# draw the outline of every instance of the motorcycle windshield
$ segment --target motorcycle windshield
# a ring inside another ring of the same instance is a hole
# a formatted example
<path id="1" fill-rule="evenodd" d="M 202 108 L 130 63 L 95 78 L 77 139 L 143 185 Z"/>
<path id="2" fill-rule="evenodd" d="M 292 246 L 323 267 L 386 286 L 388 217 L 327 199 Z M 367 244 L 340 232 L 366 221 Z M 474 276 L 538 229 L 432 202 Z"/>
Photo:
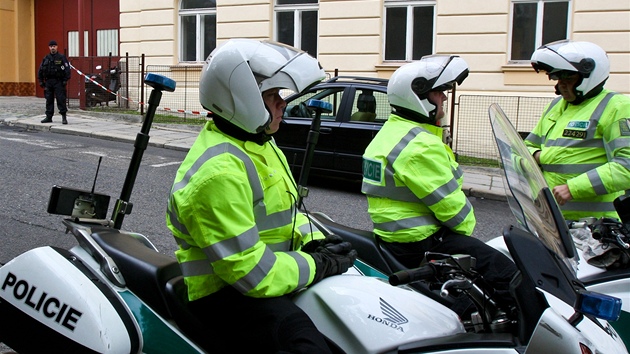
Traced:
<path id="1" fill-rule="evenodd" d="M 577 253 L 565 221 L 536 162 L 527 149 L 519 135 L 499 105 L 493 103 L 489 108 L 489 115 L 506 180 L 504 185 L 509 205 L 520 227 L 538 237 L 545 246 L 557 254 L 575 275 L 577 267 Z"/>

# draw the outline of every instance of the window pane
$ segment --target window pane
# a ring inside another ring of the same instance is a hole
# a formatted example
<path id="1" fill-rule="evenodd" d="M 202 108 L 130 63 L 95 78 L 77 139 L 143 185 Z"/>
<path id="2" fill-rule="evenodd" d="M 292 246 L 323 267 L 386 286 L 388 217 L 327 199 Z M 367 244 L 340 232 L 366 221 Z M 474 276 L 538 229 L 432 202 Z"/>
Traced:
<path id="1" fill-rule="evenodd" d="M 68 56 L 71 57 L 77 57 L 79 54 L 79 42 L 78 31 L 69 31 L 68 34 Z"/>
<path id="2" fill-rule="evenodd" d="M 118 56 L 118 29 L 111 29 L 109 30 L 97 30 L 97 39 L 96 37 L 97 45 L 97 56 L 107 56 L 111 53 L 112 56 Z"/>
<path id="3" fill-rule="evenodd" d="M 386 9 L 386 17 L 385 60 L 405 60 L 406 44 L 406 40 L 407 36 L 406 31 L 406 17 L 407 9 L 403 7 L 391 7 Z"/>
<path id="4" fill-rule="evenodd" d="M 425 6 L 423 7 L 415 7 L 413 10 L 414 21 L 413 28 L 413 47 L 412 60 L 420 60 L 422 56 L 432 54 L 433 50 L 433 26 L 434 14 L 433 16 L 434 8 L 431 6 Z"/>
<path id="5" fill-rule="evenodd" d="M 512 43 L 511 60 L 529 60 L 535 48 L 536 25 L 537 7 L 537 3 L 519 3 L 514 5 L 512 36 Z"/>
<path id="6" fill-rule="evenodd" d="M 209 8 L 216 8 L 216 0 L 182 0 L 181 3 L 181 9 L 188 9 Z"/>
<path id="7" fill-rule="evenodd" d="M 307 52 L 314 57 L 318 56 L 317 55 L 318 13 L 318 11 L 301 11 L 302 19 L 301 44 L 301 49 Z"/>
<path id="8" fill-rule="evenodd" d="M 543 27 L 542 44 L 550 43 L 554 41 L 566 39 L 567 34 L 568 16 L 568 2 L 551 2 L 549 3 L 545 3 L 543 17 Z"/>
<path id="9" fill-rule="evenodd" d="M 201 60 L 205 60 L 216 46 L 216 15 L 203 15 L 204 27 L 204 40 L 203 55 Z"/>
<path id="10" fill-rule="evenodd" d="M 301 4 L 317 4 L 318 2 L 318 0 L 277 0 L 276 3 L 278 5 L 282 5 Z"/>
<path id="11" fill-rule="evenodd" d="M 181 16 L 182 32 L 182 61 L 196 61 L 196 16 Z"/>
<path id="12" fill-rule="evenodd" d="M 282 43 L 293 46 L 294 44 L 294 12 L 277 12 L 277 40 Z"/>

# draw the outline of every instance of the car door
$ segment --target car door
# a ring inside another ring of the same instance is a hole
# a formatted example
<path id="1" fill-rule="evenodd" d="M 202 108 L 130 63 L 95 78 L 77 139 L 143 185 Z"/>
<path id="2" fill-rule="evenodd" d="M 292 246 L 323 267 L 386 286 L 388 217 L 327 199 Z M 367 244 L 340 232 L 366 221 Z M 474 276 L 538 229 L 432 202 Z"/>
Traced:
<path id="1" fill-rule="evenodd" d="M 349 177 L 361 179 L 362 175 L 362 156 L 366 148 L 387 119 L 391 110 L 387 98 L 386 87 L 360 86 L 353 86 L 347 94 L 349 99 L 350 107 L 349 112 L 351 113 L 342 121 L 337 129 L 335 151 L 336 155 L 335 164 L 335 168 L 346 173 Z M 370 98 L 369 113 L 366 118 L 365 113 L 359 112 L 363 102 L 360 102 L 367 97 Z"/>
<path id="2" fill-rule="evenodd" d="M 311 167 L 315 172 L 326 171 L 334 169 L 334 160 L 335 138 L 333 132 L 339 125 L 338 116 L 344 100 L 345 90 L 343 86 L 335 86 L 319 85 L 304 94 L 297 96 L 288 96 L 287 105 L 284 116 L 284 121 L 279 130 L 274 136 L 277 144 L 286 156 L 294 176 L 298 179 L 307 146 L 307 141 L 315 113 L 307 109 L 307 102 L 311 99 L 326 101 L 332 105 L 332 111 L 328 113 L 321 113 L 320 130 Z"/>

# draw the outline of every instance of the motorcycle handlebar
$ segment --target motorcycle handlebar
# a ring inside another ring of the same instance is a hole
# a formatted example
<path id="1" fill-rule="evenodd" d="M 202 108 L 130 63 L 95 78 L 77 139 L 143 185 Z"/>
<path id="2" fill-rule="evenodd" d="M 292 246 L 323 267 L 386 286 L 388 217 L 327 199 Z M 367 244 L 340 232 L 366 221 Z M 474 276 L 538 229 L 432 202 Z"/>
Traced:
<path id="1" fill-rule="evenodd" d="M 394 286 L 410 283 L 416 281 L 429 279 L 435 276 L 437 272 L 434 266 L 430 264 L 426 265 L 418 268 L 405 270 L 400 271 L 390 275 L 388 279 L 390 284 Z"/>

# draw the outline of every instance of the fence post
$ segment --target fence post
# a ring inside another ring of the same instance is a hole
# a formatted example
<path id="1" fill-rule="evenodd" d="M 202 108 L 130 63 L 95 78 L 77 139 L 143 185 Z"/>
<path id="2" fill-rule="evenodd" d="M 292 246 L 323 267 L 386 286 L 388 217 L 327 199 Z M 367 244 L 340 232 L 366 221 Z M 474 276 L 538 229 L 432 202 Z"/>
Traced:
<path id="1" fill-rule="evenodd" d="M 141 67 L 140 98 L 140 103 L 141 101 L 140 110 L 141 116 L 144 116 L 144 80 L 145 72 L 144 74 L 145 68 L 145 53 L 141 54 Z M 141 119 L 144 120 L 144 118 Z"/>
<path id="2" fill-rule="evenodd" d="M 125 97 L 128 98 L 124 100 L 125 102 L 125 109 L 129 109 L 129 60 L 129 55 L 127 51 L 125 54 L 126 69 L 125 72 L 125 80 L 126 84 L 125 91 Z"/>
<path id="3" fill-rule="evenodd" d="M 451 149 L 453 144 L 455 128 L 455 109 L 456 89 L 457 85 L 458 84 L 454 83 L 451 94 L 450 115 L 449 130 L 451 138 L 451 140 L 448 144 Z"/>

